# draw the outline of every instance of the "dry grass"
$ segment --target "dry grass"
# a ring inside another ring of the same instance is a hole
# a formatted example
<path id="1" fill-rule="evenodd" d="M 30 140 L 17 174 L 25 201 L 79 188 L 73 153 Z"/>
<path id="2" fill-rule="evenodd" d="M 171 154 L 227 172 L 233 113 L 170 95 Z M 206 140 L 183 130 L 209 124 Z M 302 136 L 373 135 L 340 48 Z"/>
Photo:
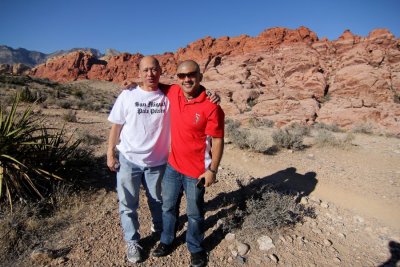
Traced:
<path id="1" fill-rule="evenodd" d="M 319 123 L 315 123 L 313 126 L 313 128 L 318 130 L 321 129 L 333 132 L 342 132 L 342 131 L 337 124 L 331 124 Z"/>
<path id="2" fill-rule="evenodd" d="M 354 133 L 371 134 L 373 134 L 373 128 L 372 124 L 368 123 L 359 123 L 355 125 L 354 125 L 352 129 L 350 130 Z"/>
<path id="3" fill-rule="evenodd" d="M 71 218 L 80 212 L 83 207 L 84 197 L 88 193 L 80 194 L 76 193 L 76 189 L 64 184 L 60 184 L 55 187 L 51 196 L 43 200 L 36 203 L 20 203 L 14 206 L 13 213 L 8 209 L 2 210 L 0 217 L 0 262 L 5 266 L 16 262 L 20 259 L 27 257 L 32 250 L 43 245 L 49 237 L 49 235 L 53 235 L 66 227 L 72 222 Z"/>
<path id="4" fill-rule="evenodd" d="M 43 108 L 54 107 L 69 109 L 71 108 L 108 113 L 110 111 L 115 100 L 115 94 L 118 90 L 119 86 L 115 84 L 98 81 L 76 81 L 65 84 L 61 84 L 44 79 L 26 77 L 24 76 L 0 75 L 0 92 L 1 100 L 0 105 L 6 106 L 11 104 L 10 95 L 14 95 L 17 91 L 21 93 L 23 102 L 32 102 L 36 101 L 41 104 Z"/>
<path id="5" fill-rule="evenodd" d="M 269 144 L 268 137 L 265 132 L 251 130 L 249 129 L 241 128 L 239 122 L 230 120 L 227 120 L 226 125 L 226 129 L 227 135 L 230 141 L 237 146 L 242 149 L 248 149 L 255 152 L 264 153 L 269 149 L 270 145 Z"/>
<path id="6" fill-rule="evenodd" d="M 355 138 L 354 134 L 350 133 L 345 134 L 343 137 L 337 137 L 330 132 L 326 130 L 320 129 L 322 130 L 318 130 L 317 134 L 314 139 L 315 144 L 320 147 L 332 147 L 347 148 L 351 146 L 352 142 Z"/>

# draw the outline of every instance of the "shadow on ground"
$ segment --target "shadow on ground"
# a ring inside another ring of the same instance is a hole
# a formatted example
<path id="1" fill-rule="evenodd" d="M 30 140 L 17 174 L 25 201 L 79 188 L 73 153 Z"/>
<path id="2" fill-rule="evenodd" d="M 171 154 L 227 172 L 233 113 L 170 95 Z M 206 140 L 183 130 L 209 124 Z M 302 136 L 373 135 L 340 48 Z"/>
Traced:
<path id="1" fill-rule="evenodd" d="M 211 234 L 205 238 L 203 245 L 207 251 L 211 251 L 221 242 L 225 235 L 224 230 L 221 225 L 217 226 L 218 220 L 223 219 L 234 213 L 238 209 L 245 210 L 246 200 L 249 196 L 254 195 L 261 188 L 265 185 L 270 186 L 275 190 L 283 194 L 289 194 L 297 197 L 298 202 L 303 196 L 308 196 L 315 188 L 317 184 L 316 173 L 314 172 L 309 172 L 303 175 L 296 172 L 296 168 L 290 166 L 289 168 L 282 170 L 268 176 L 251 180 L 249 184 L 245 185 L 242 184 L 237 180 L 239 186 L 238 190 L 227 193 L 223 192 L 219 194 L 214 198 L 210 200 L 206 203 L 206 212 L 209 211 L 219 210 L 217 213 L 207 218 L 205 222 L 205 231 L 213 227 L 213 230 Z M 185 243 L 186 230 L 180 235 L 178 236 L 175 243 L 175 247 Z M 187 220 L 186 214 L 179 217 L 179 224 L 181 229 Z"/>
<path id="2" fill-rule="evenodd" d="M 394 267 L 399 266 L 396 264 L 400 262 L 400 243 L 399 243 L 395 241 L 390 241 L 388 245 L 391 256 L 386 262 L 378 266 L 381 267 Z"/>

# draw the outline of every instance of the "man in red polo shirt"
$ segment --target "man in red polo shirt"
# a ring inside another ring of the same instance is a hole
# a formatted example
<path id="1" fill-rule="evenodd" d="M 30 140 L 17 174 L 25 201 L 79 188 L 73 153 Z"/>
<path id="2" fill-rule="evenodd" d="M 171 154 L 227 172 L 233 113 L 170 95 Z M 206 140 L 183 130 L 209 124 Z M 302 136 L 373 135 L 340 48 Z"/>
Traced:
<path id="1" fill-rule="evenodd" d="M 163 229 L 159 245 L 153 252 L 154 256 L 159 257 L 168 255 L 171 251 L 172 243 L 175 237 L 176 207 L 178 197 L 182 187 L 186 195 L 187 205 L 188 227 L 186 237 L 187 246 L 191 254 L 191 266 L 205 266 L 207 262 L 207 254 L 201 245 L 204 238 L 204 199 L 205 187 L 211 186 L 215 181 L 218 168 L 223 153 L 224 121 L 224 113 L 220 106 L 210 102 L 207 98 L 204 88 L 200 85 L 202 75 L 198 64 L 191 60 L 186 60 L 178 66 L 177 74 L 180 85 L 173 85 L 165 91 L 170 102 L 171 130 L 171 149 L 162 183 L 163 213 Z"/>

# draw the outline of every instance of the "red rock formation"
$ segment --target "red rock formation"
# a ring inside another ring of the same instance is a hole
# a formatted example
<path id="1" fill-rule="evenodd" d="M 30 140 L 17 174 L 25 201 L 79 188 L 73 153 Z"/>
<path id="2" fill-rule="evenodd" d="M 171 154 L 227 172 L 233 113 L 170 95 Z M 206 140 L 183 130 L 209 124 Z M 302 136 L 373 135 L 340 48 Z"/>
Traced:
<path id="1" fill-rule="evenodd" d="M 222 105 L 228 116 L 235 116 L 240 119 L 245 119 L 251 116 L 261 116 L 273 120 L 280 126 L 296 121 L 310 123 L 316 122 L 335 123 L 340 126 L 350 128 L 357 124 L 368 123 L 374 126 L 377 130 L 381 129 L 400 135 L 400 40 L 386 29 L 373 30 L 367 37 L 360 37 L 347 30 L 336 40 L 330 41 L 325 38 L 319 40 L 315 33 L 304 27 L 293 30 L 282 28 L 267 29 L 255 37 L 244 35 L 236 37 L 222 37 L 218 38 L 206 37 L 177 50 L 176 54 L 170 53 L 156 56 L 159 60 L 164 72 L 163 77 L 171 82 L 178 63 L 186 58 L 198 61 L 204 71 L 204 85 L 220 92 L 223 99 Z M 50 61 L 33 69 L 31 75 L 63 82 L 79 79 L 94 79 L 105 80 L 121 83 L 138 80 L 138 63 L 143 56 L 139 54 L 123 54 L 109 58 L 105 61 L 96 59 L 92 54 L 76 52 Z"/>

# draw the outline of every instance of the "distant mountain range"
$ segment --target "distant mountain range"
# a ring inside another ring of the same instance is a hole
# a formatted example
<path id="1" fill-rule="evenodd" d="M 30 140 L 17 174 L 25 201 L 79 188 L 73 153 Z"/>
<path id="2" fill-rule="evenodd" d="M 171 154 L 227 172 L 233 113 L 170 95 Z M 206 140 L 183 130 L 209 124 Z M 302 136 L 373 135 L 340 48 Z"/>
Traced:
<path id="1" fill-rule="evenodd" d="M 26 65 L 32 67 L 45 62 L 50 58 L 67 54 L 76 51 L 81 50 L 92 53 L 95 57 L 99 58 L 108 55 L 115 56 L 121 53 L 114 49 L 107 49 L 105 54 L 102 54 L 99 50 L 91 48 L 75 48 L 68 50 L 60 50 L 49 54 L 41 53 L 43 52 L 32 51 L 22 48 L 14 49 L 10 47 L 4 45 L 0 45 L 0 64 L 8 64 L 13 65 L 11 64 L 21 63 Z"/>

